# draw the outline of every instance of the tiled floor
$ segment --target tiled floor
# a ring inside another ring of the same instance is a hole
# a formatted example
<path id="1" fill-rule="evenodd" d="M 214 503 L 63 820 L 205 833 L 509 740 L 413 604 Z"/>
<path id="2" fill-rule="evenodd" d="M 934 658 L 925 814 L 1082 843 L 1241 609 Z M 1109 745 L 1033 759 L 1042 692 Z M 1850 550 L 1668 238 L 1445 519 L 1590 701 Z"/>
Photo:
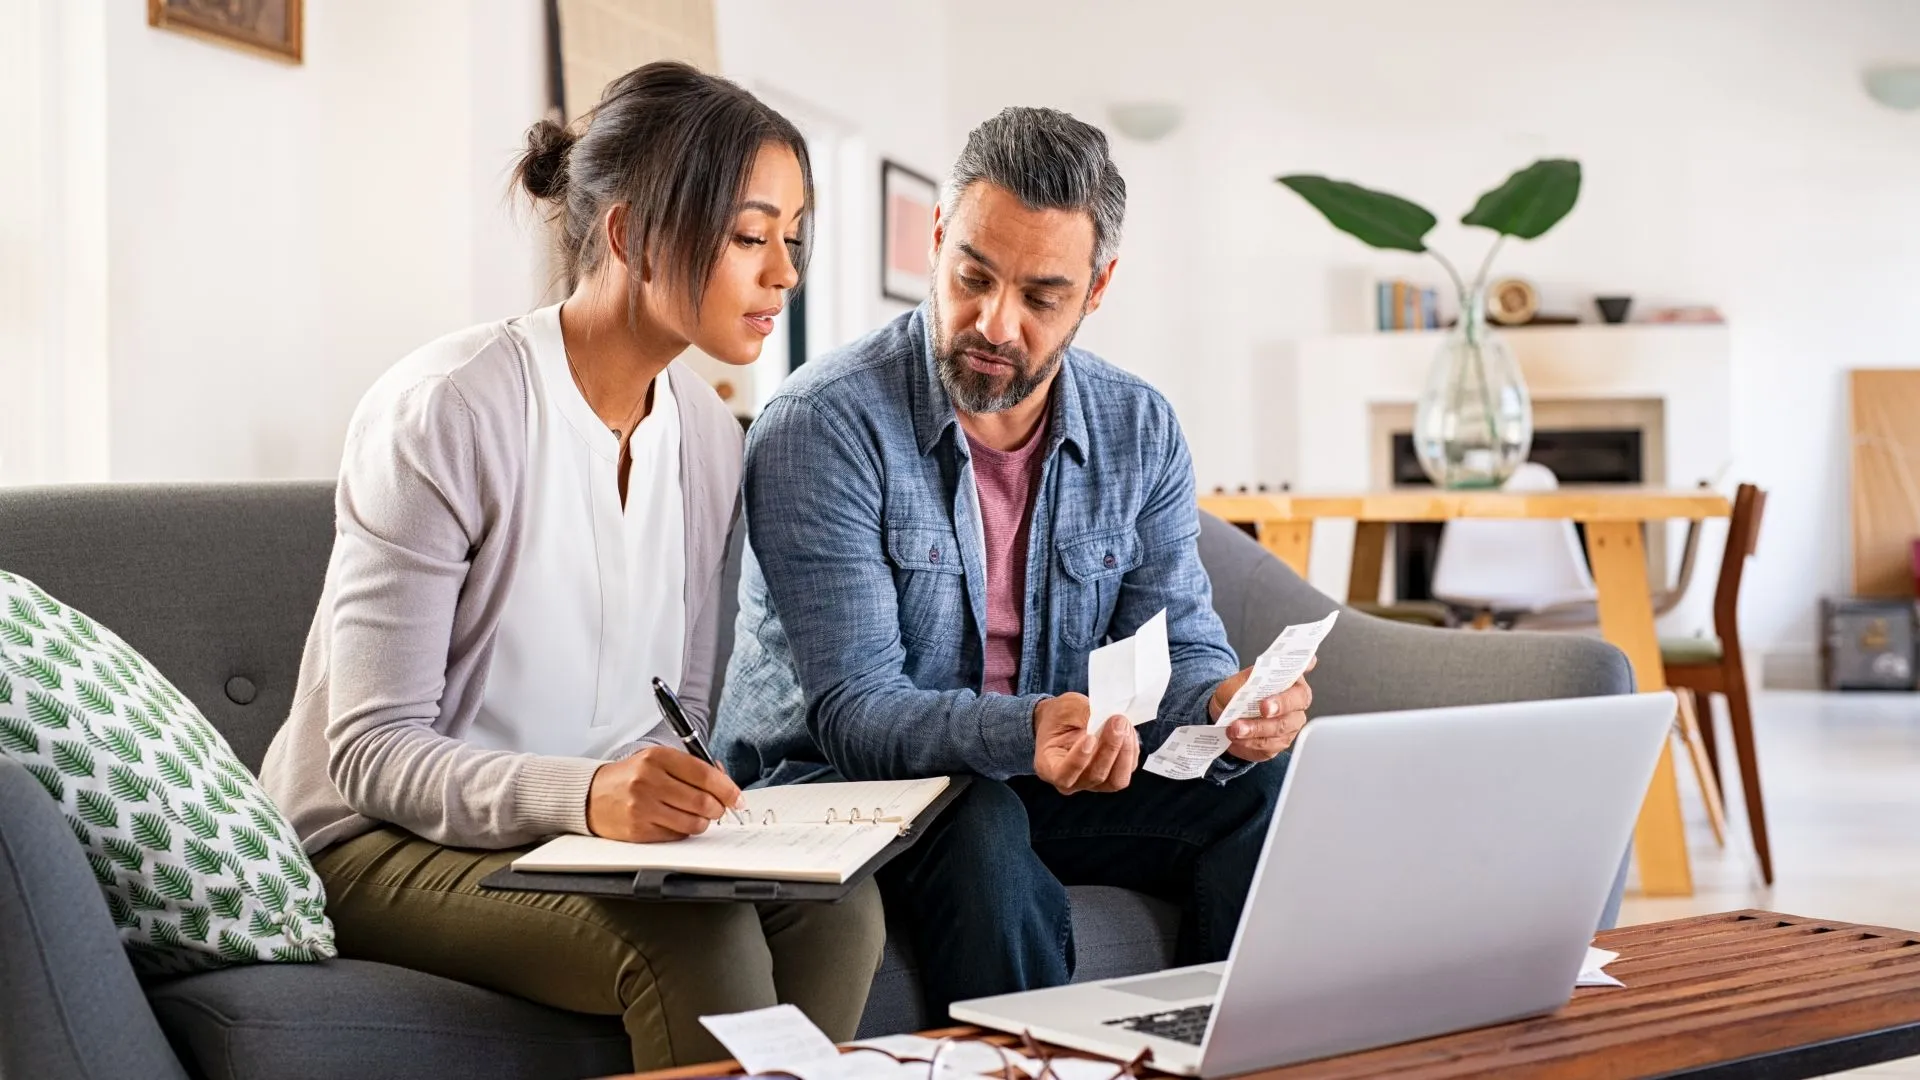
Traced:
<path id="1" fill-rule="evenodd" d="M 1755 728 L 1777 881 L 1770 890 L 1761 886 L 1736 778 L 1728 772 L 1729 843 L 1725 849 L 1715 847 L 1690 769 L 1681 761 L 1681 794 L 1687 807 L 1696 895 L 1680 899 L 1628 896 L 1622 909 L 1622 925 L 1746 907 L 1920 930 L 1920 695 L 1842 695 L 1767 691 L 1756 698 Z M 1847 1073 L 1849 1078 L 1920 1078 L 1920 1057 Z M 1732 741 L 1721 716 L 1718 745 L 1729 758 Z"/>

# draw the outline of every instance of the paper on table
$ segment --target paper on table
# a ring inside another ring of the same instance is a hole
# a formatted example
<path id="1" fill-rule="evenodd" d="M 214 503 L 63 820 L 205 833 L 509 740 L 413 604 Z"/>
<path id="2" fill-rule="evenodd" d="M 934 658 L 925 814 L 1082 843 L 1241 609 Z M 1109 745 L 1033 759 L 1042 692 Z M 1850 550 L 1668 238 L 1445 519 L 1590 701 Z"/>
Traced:
<path id="1" fill-rule="evenodd" d="M 788 1072 L 812 1064 L 829 1063 L 840 1054 L 830 1039 L 796 1007 L 789 1003 L 746 1012 L 699 1017 L 701 1022 L 748 1073 Z"/>
<path id="2" fill-rule="evenodd" d="M 1618 953 L 1589 946 L 1581 970 L 1576 980 L 1576 987 L 1624 987 L 1623 983 L 1603 970 L 1604 966 L 1619 957 Z"/>
<path id="3" fill-rule="evenodd" d="M 1059 1080 L 1118 1080 L 1122 1067 L 1117 1061 L 1055 1056 L 1050 1060 L 1051 1072 Z"/>
<path id="4" fill-rule="evenodd" d="M 1176 729 L 1142 766 L 1146 771 L 1174 780 L 1192 780 L 1204 775 L 1212 761 L 1226 751 L 1230 742 L 1225 727 L 1233 721 L 1256 713 L 1259 702 L 1290 687 L 1303 674 L 1321 642 L 1331 630 L 1338 615 L 1337 609 L 1318 622 L 1286 626 L 1256 661 L 1247 680 L 1223 708 L 1219 718 L 1211 725 L 1191 725 Z"/>
<path id="5" fill-rule="evenodd" d="M 1122 714 L 1135 726 L 1154 720 L 1170 679 L 1171 669 L 1165 609 L 1140 626 L 1134 636 L 1094 650 L 1088 657 L 1088 694 L 1092 708 L 1088 728 L 1089 734 L 1098 735 L 1109 717 Z"/>
<path id="6" fill-rule="evenodd" d="M 878 1054 L 841 1054 L 828 1037 L 793 1005 L 780 1005 L 748 1012 L 700 1017 L 701 1022 L 749 1074 L 785 1073 L 807 1080 L 926 1080 L 926 1067 L 905 1065 Z"/>

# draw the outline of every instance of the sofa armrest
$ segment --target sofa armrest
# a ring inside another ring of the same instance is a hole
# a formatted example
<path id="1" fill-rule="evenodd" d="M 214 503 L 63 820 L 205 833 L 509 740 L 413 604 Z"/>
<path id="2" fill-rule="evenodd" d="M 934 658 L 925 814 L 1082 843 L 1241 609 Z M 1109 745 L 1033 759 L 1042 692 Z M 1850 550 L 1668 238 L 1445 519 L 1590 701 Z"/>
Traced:
<path id="1" fill-rule="evenodd" d="M 0 1076 L 71 1080 L 122 1077 L 187 1078 L 159 1026 L 130 964 L 83 852 L 47 792 L 16 761 L 0 756 Z"/>
<path id="2" fill-rule="evenodd" d="M 1215 607 L 1243 664 L 1251 663 L 1286 625 L 1319 619 L 1336 608 L 1343 609 L 1339 623 L 1320 648 L 1318 669 L 1308 678 L 1314 690 L 1314 714 L 1327 715 L 1629 693 L 1634 689 L 1632 673 L 1623 652 L 1599 639 L 1580 635 L 1513 632 L 1468 632 L 1421 627 L 1364 615 L 1320 593 L 1238 528 L 1203 513 L 1200 551 L 1213 585 Z"/>
<path id="3" fill-rule="evenodd" d="M 1312 587 L 1240 529 L 1203 512 L 1199 548 L 1213 586 L 1213 603 L 1243 664 L 1250 664 L 1286 625 L 1315 620 L 1340 607 L 1341 618 L 1318 652 L 1320 663 L 1309 679 L 1314 692 L 1313 714 L 1328 715 L 1630 693 L 1635 689 L 1632 671 L 1622 651 L 1601 640 L 1577 635 L 1446 630 L 1407 625 L 1371 616 L 1341 605 Z M 1598 925 L 1610 929 L 1617 920 L 1630 860 L 1623 858 Z"/>

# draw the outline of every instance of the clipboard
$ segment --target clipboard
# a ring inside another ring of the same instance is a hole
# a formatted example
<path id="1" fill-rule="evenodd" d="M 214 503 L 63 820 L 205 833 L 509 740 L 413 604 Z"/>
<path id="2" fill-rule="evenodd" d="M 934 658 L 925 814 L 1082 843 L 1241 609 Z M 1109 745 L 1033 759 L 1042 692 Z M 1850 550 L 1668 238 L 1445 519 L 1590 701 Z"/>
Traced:
<path id="1" fill-rule="evenodd" d="M 934 821 L 972 783 L 969 775 L 950 776 L 948 786 L 893 840 L 850 876 L 844 884 L 710 876 L 649 869 L 630 875 L 619 873 L 526 873 L 504 867 L 486 876 L 479 884 L 484 889 L 607 896 L 642 901 L 703 902 L 839 902 L 893 858 L 910 848 Z"/>

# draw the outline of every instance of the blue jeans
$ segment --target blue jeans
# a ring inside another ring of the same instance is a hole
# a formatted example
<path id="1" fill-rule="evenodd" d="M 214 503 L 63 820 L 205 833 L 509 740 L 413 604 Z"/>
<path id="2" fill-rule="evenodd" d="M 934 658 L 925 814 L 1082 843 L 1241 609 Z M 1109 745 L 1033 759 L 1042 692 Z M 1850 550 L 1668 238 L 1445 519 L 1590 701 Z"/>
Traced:
<path id="1" fill-rule="evenodd" d="M 1075 964 L 1067 886 L 1102 885 L 1127 887 L 1180 905 L 1176 966 L 1226 960 L 1260 855 L 1287 761 L 1285 755 L 1221 785 L 1199 781 L 1176 782 L 1138 771 L 1123 792 L 1063 795 L 1031 776 L 1000 782 L 979 777 L 914 846 L 879 871 L 879 880 L 888 911 L 909 929 L 931 1018 L 945 1018 L 951 1001 L 1066 984 Z"/>

